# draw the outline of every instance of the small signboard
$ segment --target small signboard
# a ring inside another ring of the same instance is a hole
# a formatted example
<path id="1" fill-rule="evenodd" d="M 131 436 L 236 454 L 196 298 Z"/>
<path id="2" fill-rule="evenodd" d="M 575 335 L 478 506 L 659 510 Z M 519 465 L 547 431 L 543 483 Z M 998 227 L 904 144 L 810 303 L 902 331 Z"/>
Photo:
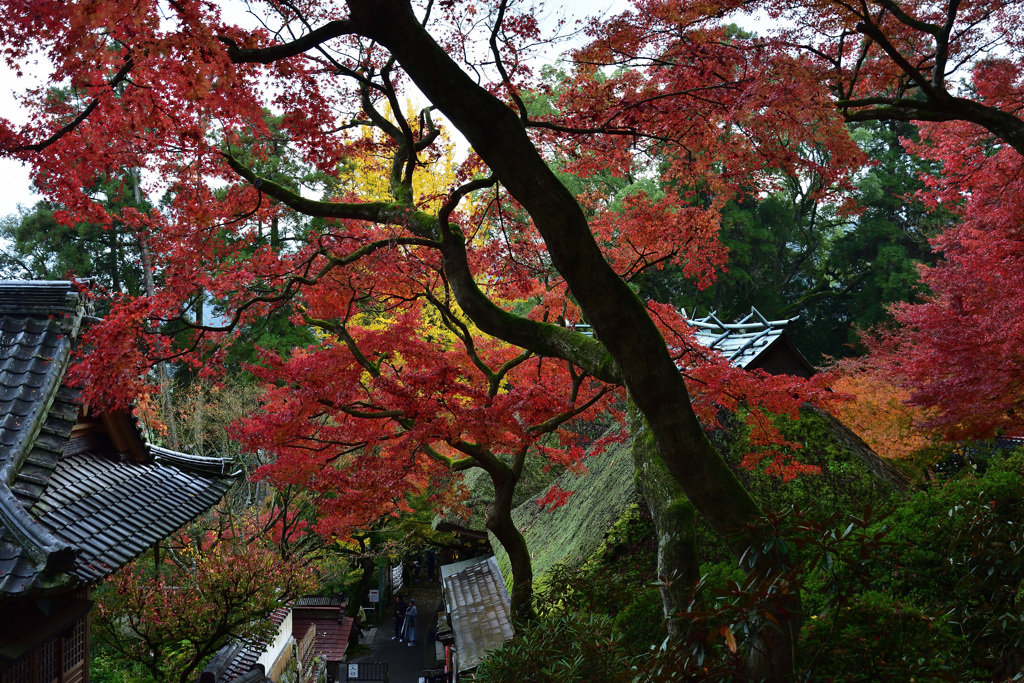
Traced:
<path id="1" fill-rule="evenodd" d="M 396 593 L 402 589 L 403 585 L 403 569 L 401 563 L 391 569 L 393 593 Z"/>
<path id="2" fill-rule="evenodd" d="M 379 603 L 379 589 L 371 589 L 369 592 L 369 603 Z"/>
<path id="3" fill-rule="evenodd" d="M 347 674 L 348 678 L 359 678 L 359 664 L 348 664 L 348 672 Z"/>

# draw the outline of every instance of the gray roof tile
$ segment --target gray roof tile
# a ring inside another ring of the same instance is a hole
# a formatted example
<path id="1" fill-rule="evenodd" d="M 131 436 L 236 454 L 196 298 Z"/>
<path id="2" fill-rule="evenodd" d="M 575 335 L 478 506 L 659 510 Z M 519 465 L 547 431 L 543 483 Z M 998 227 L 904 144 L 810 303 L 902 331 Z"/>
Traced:
<path id="1" fill-rule="evenodd" d="M 225 493 L 233 478 L 222 461 L 153 448 L 153 459 L 146 463 L 122 462 L 116 454 L 90 448 L 89 440 L 76 439 L 67 450 L 70 433 L 79 413 L 80 392 L 61 383 L 83 310 L 69 283 L 0 282 L 0 597 L 32 590 L 45 563 L 58 568 L 55 558 L 68 562 L 69 577 L 90 583 L 101 579 L 212 506 Z M 26 549 L 17 538 L 35 544 Z"/>
<path id="2" fill-rule="evenodd" d="M 162 465 L 115 461 L 94 453 L 81 453 L 63 458 L 54 477 L 65 494 L 72 491 L 79 497 L 72 501 L 64 500 L 50 512 L 40 515 L 40 520 L 56 536 L 85 548 L 76 562 L 75 573 L 83 580 L 92 582 L 110 572 L 102 568 L 117 568 L 206 510 L 225 493 L 231 482 L 229 477 L 205 475 Z M 48 491 L 41 500 L 41 507 L 50 501 Z"/>
<path id="3" fill-rule="evenodd" d="M 472 564 L 452 567 L 448 565 L 441 568 L 445 600 L 458 650 L 460 672 L 476 667 L 488 651 L 499 647 L 514 635 L 510 617 L 510 598 L 496 560 L 493 556 Z"/>

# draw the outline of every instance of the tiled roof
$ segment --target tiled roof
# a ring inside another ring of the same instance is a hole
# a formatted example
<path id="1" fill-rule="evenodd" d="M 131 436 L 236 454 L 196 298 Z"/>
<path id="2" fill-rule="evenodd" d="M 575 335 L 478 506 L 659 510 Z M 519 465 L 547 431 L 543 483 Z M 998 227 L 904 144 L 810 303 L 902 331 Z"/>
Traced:
<path id="1" fill-rule="evenodd" d="M 10 314 L 43 318 L 63 314 L 80 305 L 80 298 L 70 281 L 30 281 L 16 280 L 12 281 L 0 280 L 0 316 Z"/>
<path id="2" fill-rule="evenodd" d="M 996 438 L 996 445 L 1002 448 L 1011 449 L 1019 448 L 1024 445 L 1024 436 L 1004 436 Z"/>
<path id="3" fill-rule="evenodd" d="M 62 384 L 79 326 L 88 311 L 69 282 L 0 282 L 0 597 L 51 588 L 77 580 L 92 582 L 106 576 L 213 505 L 224 494 L 232 479 L 219 459 L 201 458 L 153 447 L 147 450 L 139 440 L 139 454 L 146 462 L 123 462 L 107 438 L 68 440 L 79 414 L 79 392 Z"/>
<path id="4" fill-rule="evenodd" d="M 312 595 L 310 596 L 304 596 L 295 601 L 294 607 L 298 608 L 313 607 L 319 607 L 340 609 L 345 604 L 340 596 L 326 596 Z"/>
<path id="5" fill-rule="evenodd" d="M 752 306 L 750 314 L 735 323 L 724 323 L 713 314 L 699 319 L 686 319 L 686 311 L 681 311 L 688 324 L 696 329 L 697 342 L 708 348 L 714 349 L 726 357 L 733 365 L 741 368 L 756 367 L 758 359 L 774 344 L 785 339 L 784 334 L 785 327 L 796 318 L 770 321 Z M 799 358 L 798 362 L 813 374 L 813 368 L 796 348 L 790 343 L 792 353 Z M 576 324 L 573 329 L 589 336 L 594 335 L 591 326 L 587 324 Z"/>
<path id="6" fill-rule="evenodd" d="M 752 307 L 751 313 L 737 322 L 728 324 L 721 321 L 713 314 L 704 318 L 687 320 L 688 324 L 696 328 L 696 336 L 699 343 L 724 355 L 733 365 L 743 368 L 751 366 L 762 353 L 782 336 L 785 328 L 792 320 L 784 320 L 770 321 Z"/>
<path id="7" fill-rule="evenodd" d="M 256 662 L 267 648 L 269 643 L 234 640 L 220 650 L 206 666 L 198 679 L 198 683 L 263 683 L 266 679 L 265 668 Z M 286 606 L 275 610 L 269 615 L 269 620 L 275 627 L 281 627 L 291 608 Z"/>
<path id="8" fill-rule="evenodd" d="M 293 611 L 292 634 L 298 642 L 304 637 L 310 626 L 315 626 L 315 638 L 314 655 L 322 657 L 328 662 L 339 662 L 343 660 L 352 630 L 353 618 L 345 616 L 339 623 L 338 617 L 343 613 L 337 608 L 331 610 L 323 609 L 312 610 L 306 609 Z"/>
<path id="9" fill-rule="evenodd" d="M 28 513 L 28 506 L 35 502 L 47 483 L 71 428 L 66 417 L 72 425 L 78 407 L 68 404 L 75 399 L 73 392 L 61 391 L 61 382 L 70 357 L 73 333 L 83 312 L 69 283 L 24 283 L 0 281 L 0 593 L 21 593 L 33 583 L 52 583 L 71 568 L 75 549 L 51 534 Z M 55 409 L 53 419 L 49 418 L 50 408 Z"/>
<path id="10" fill-rule="evenodd" d="M 95 582 L 122 566 L 217 503 L 230 486 L 231 480 L 225 477 L 155 464 L 120 462 L 102 454 L 86 452 L 63 458 L 59 463 L 46 491 L 32 512 L 55 536 L 81 550 L 75 561 L 74 574 L 85 583 Z"/>
<path id="11" fill-rule="evenodd" d="M 25 509 L 30 509 L 38 502 L 52 474 L 56 469 L 71 430 L 75 423 L 80 404 L 78 391 L 62 385 L 56 393 L 54 400 L 40 428 L 39 434 L 23 461 L 11 485 L 12 491 Z"/>
<path id="12" fill-rule="evenodd" d="M 493 556 L 451 573 L 442 568 L 445 600 L 453 631 L 459 659 L 459 671 L 465 671 L 476 667 L 488 652 L 499 647 L 514 636 L 510 618 L 510 599 L 496 560 Z"/>
<path id="13" fill-rule="evenodd" d="M 60 321 L 56 319 L 38 319 L 26 316 L 2 316 L 0 320 L 0 481 L 9 482 L 11 475 L 22 466 L 21 460 L 27 453 L 49 408 L 48 401 L 60 385 L 70 356 L 71 340 L 64 335 Z"/>
<path id="14" fill-rule="evenodd" d="M 263 682 L 266 678 L 264 667 L 255 664 L 266 644 L 261 644 L 235 640 L 221 649 L 207 665 L 201 673 L 198 679 L 198 683 L 225 683 L 237 681 L 243 675 L 248 680 Z"/>

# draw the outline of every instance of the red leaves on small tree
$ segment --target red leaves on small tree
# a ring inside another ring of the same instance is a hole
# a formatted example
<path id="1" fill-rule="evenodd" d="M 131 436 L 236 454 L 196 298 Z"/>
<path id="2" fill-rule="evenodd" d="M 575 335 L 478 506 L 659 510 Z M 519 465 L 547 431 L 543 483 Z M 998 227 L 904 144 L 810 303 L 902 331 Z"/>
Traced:
<path id="1" fill-rule="evenodd" d="M 259 642 L 272 636 L 275 629 L 268 617 L 273 610 L 312 590 L 314 585 L 311 569 L 296 560 L 285 561 L 273 551 L 243 534 L 229 539 L 206 540 L 198 544 L 187 543 L 176 550 L 155 575 L 143 559 L 132 563 L 110 578 L 99 592 L 95 623 L 101 638 L 127 660 L 141 662 L 156 681 L 185 683 L 193 679 L 198 667 L 232 638 Z"/>
<path id="2" fill-rule="evenodd" d="M 1024 195 L 1024 157 L 1009 147 L 994 152 L 971 126 L 928 129 L 934 146 L 920 148 L 945 162 L 944 174 L 931 186 L 929 197 L 945 206 L 957 206 L 962 222 L 945 230 L 933 243 L 945 258 L 936 267 L 922 271 L 922 279 L 932 294 L 923 304 L 897 306 L 894 314 L 901 327 L 870 341 L 871 349 L 911 389 L 911 403 L 936 411 L 927 424 L 953 439 L 990 437 L 1001 432 L 1018 433 L 1024 430 L 1024 320 L 1019 311 L 1024 282 L 1024 204 L 1017 199 Z"/>

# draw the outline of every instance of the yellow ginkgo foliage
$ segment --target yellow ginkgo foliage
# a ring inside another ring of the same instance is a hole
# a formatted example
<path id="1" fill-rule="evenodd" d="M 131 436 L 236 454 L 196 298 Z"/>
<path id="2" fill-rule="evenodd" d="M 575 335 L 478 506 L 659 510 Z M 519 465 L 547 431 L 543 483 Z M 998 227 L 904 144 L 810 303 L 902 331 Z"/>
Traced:
<path id="1" fill-rule="evenodd" d="M 413 176 L 413 200 L 417 207 L 429 213 L 434 213 L 440 209 L 442 201 L 456 184 L 456 173 L 459 165 L 455 157 L 456 149 L 447 129 L 439 124 L 440 137 L 429 149 L 429 153 L 419 153 Z M 366 201 L 390 201 L 395 199 L 392 193 L 390 178 L 393 160 L 393 149 L 385 145 L 386 135 L 377 128 L 365 127 L 356 142 L 361 143 L 372 142 L 380 145 L 378 152 L 359 154 L 349 173 L 344 175 L 335 190 L 339 194 L 353 194 Z M 407 99 L 405 105 L 404 118 L 415 131 L 422 125 L 419 110 L 411 100 Z M 384 106 L 384 114 L 390 122 L 398 123 L 390 106 Z"/>

